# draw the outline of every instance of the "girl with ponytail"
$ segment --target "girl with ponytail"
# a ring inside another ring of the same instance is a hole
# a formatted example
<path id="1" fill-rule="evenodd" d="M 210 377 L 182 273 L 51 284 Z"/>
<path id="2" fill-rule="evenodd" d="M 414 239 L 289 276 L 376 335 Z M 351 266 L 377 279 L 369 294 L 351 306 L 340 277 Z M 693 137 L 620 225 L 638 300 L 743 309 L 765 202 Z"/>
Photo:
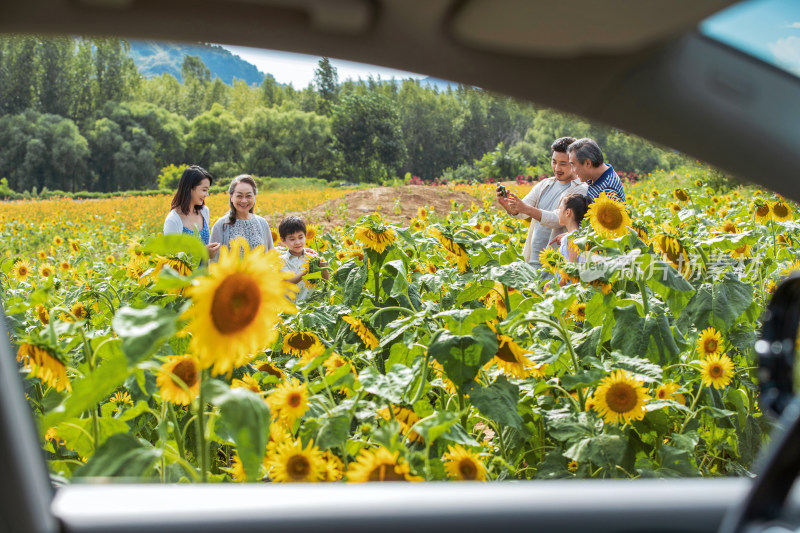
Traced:
<path id="1" fill-rule="evenodd" d="M 581 257 L 577 248 L 572 243 L 571 235 L 575 230 L 579 229 L 582 221 L 587 211 L 591 201 L 589 197 L 577 193 L 567 195 L 562 198 L 559 205 L 558 212 L 559 223 L 567 228 L 568 232 L 561 238 L 560 250 L 563 256 L 569 261 L 583 263 L 586 259 Z"/>

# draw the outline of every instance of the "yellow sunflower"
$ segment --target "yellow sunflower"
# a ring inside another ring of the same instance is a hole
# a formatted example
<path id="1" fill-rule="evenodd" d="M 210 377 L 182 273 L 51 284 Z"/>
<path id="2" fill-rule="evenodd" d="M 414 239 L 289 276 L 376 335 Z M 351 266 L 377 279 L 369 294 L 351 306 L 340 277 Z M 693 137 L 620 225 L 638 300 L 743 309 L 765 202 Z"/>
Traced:
<path id="1" fill-rule="evenodd" d="M 44 278 L 48 278 L 53 275 L 55 269 L 52 265 L 45 263 L 46 264 L 42 264 L 39 268 L 39 273 L 40 277 Z"/>
<path id="2" fill-rule="evenodd" d="M 109 254 L 109 255 L 106 256 L 105 260 L 107 264 L 113 264 L 115 263 L 115 259 L 114 256 Z"/>
<path id="3" fill-rule="evenodd" d="M 242 483 L 247 482 L 247 476 L 242 463 L 238 455 L 234 454 L 231 460 L 231 467 L 228 469 L 222 469 L 230 473 L 234 481 Z"/>
<path id="4" fill-rule="evenodd" d="M 466 272 L 469 266 L 469 256 L 464 247 L 460 244 L 455 242 L 446 236 L 437 228 L 431 227 L 429 230 L 429 234 L 436 238 L 445 249 L 456 257 L 459 271 L 463 273 Z"/>
<path id="5" fill-rule="evenodd" d="M 231 388 L 243 388 L 251 391 L 257 394 L 261 392 L 261 387 L 257 380 L 249 374 L 244 374 L 241 379 L 233 379 L 231 384 Z"/>
<path id="6" fill-rule="evenodd" d="M 745 244 L 740 247 L 728 250 L 729 254 L 735 259 L 743 259 L 752 256 L 752 251 L 750 245 Z"/>
<path id="7" fill-rule="evenodd" d="M 318 226 L 309 224 L 306 229 L 306 241 L 310 242 L 314 240 L 317 235 L 317 227 Z"/>
<path id="8" fill-rule="evenodd" d="M 679 384 L 672 382 L 667 382 L 658 387 L 655 396 L 656 399 L 661 400 L 672 400 L 684 405 L 685 403 L 685 398 L 683 394 L 675 392 L 680 388 Z"/>
<path id="9" fill-rule="evenodd" d="M 326 451 L 322 453 L 322 458 L 325 464 L 322 481 L 331 482 L 341 480 L 344 474 L 344 465 L 340 458 L 329 451 Z"/>
<path id="10" fill-rule="evenodd" d="M 43 250 L 40 250 L 37 254 L 38 258 L 43 261 L 47 260 L 48 256 L 47 252 Z"/>
<path id="11" fill-rule="evenodd" d="M 362 320 L 349 316 L 343 316 L 342 320 L 350 325 L 350 329 L 354 331 L 368 349 L 373 349 L 379 347 L 379 341 L 375 335 L 366 325 Z"/>
<path id="12" fill-rule="evenodd" d="M 544 268 L 552 273 L 555 273 L 565 265 L 566 260 L 559 250 L 551 247 L 545 247 L 539 254 L 538 258 L 540 263 Z"/>
<path id="13" fill-rule="evenodd" d="M 307 331 L 288 333 L 284 338 L 283 345 L 283 352 L 290 355 L 296 356 L 301 358 L 301 363 L 305 364 L 321 354 L 325 351 L 325 347 L 317 336 L 313 332 Z"/>
<path id="14" fill-rule="evenodd" d="M 301 417 L 305 414 L 309 407 L 308 400 L 309 394 L 306 384 L 293 379 L 289 379 L 280 384 L 267 398 L 267 402 L 270 408 L 272 414 L 272 418 L 278 420 L 285 422 L 288 427 L 292 426 L 295 420 Z"/>
<path id="15" fill-rule="evenodd" d="M 132 406 L 133 402 L 129 392 L 125 391 L 118 391 L 110 398 L 109 402 L 119 405 L 127 405 Z"/>
<path id="16" fill-rule="evenodd" d="M 330 375 L 343 366 L 350 362 L 338 354 L 334 353 L 323 362 L 323 366 L 325 367 L 326 371 L 326 375 Z"/>
<path id="17" fill-rule="evenodd" d="M 792 219 L 792 212 L 789 204 L 784 201 L 780 199 L 773 202 L 770 206 L 771 215 L 774 220 L 778 222 L 787 221 Z"/>
<path id="18" fill-rule="evenodd" d="M 14 277 L 20 281 L 25 281 L 32 271 L 32 267 L 26 258 L 15 262 L 11 269 L 11 273 Z"/>
<path id="19" fill-rule="evenodd" d="M 24 343 L 19 347 L 17 355 L 17 361 L 23 363 L 23 365 L 31 371 L 30 377 L 37 377 L 44 383 L 60 392 L 64 390 L 71 391 L 71 385 L 66 372 L 66 367 L 60 356 L 47 347 Z"/>
<path id="20" fill-rule="evenodd" d="M 487 222 L 484 222 L 480 224 L 480 232 L 486 235 L 490 235 L 493 234 L 493 227 L 491 223 Z"/>
<path id="21" fill-rule="evenodd" d="M 758 199 L 753 202 L 751 207 L 753 211 L 756 222 L 763 223 L 770 217 L 771 213 L 770 205 L 762 200 Z"/>
<path id="22" fill-rule="evenodd" d="M 704 384 L 709 387 L 713 386 L 718 389 L 726 387 L 730 382 L 733 376 L 734 367 L 733 363 L 727 355 L 723 354 L 717 354 L 706 357 L 701 363 L 701 377 Z"/>
<path id="23" fill-rule="evenodd" d="M 88 310 L 85 305 L 81 302 L 77 302 L 70 307 L 70 312 L 74 315 L 77 320 L 84 320 L 88 318 L 89 314 Z"/>
<path id="24" fill-rule="evenodd" d="M 381 253 L 397 239 L 397 233 L 393 228 L 383 227 L 382 231 L 368 227 L 357 226 L 354 233 L 355 238 L 362 242 L 365 247 L 375 250 L 377 253 Z"/>
<path id="25" fill-rule="evenodd" d="M 486 366 L 490 366 L 495 363 L 506 375 L 517 378 L 523 379 L 533 374 L 539 373 L 534 364 L 528 359 L 527 354 L 531 353 L 518 345 L 510 336 L 503 334 L 497 335 L 498 346 L 498 350 L 493 359 Z"/>
<path id="26" fill-rule="evenodd" d="M 691 199 L 687 191 L 681 188 L 673 190 L 673 195 L 676 200 L 682 203 L 686 203 Z"/>
<path id="27" fill-rule="evenodd" d="M 157 276 L 160 272 L 166 264 L 180 275 L 185 276 L 191 275 L 192 271 L 190 265 L 179 259 L 172 259 L 161 256 L 156 256 L 157 263 L 154 271 Z M 233 242 L 230 249 L 234 249 Z"/>
<path id="28" fill-rule="evenodd" d="M 212 374 L 217 375 L 230 372 L 235 367 L 241 366 L 252 356 L 273 342 L 278 334 L 274 326 L 280 321 L 279 312 L 295 312 L 296 308 L 286 296 L 296 291 L 296 286 L 285 281 L 287 274 L 280 271 L 284 264 L 274 249 L 264 254 L 261 246 L 240 256 L 239 249 L 231 250 L 221 247 L 219 262 L 210 264 L 209 275 L 199 278 L 188 291 L 193 303 L 184 316 L 191 321 L 186 328 L 191 333 L 190 348 L 198 357 L 203 368 L 213 367 Z"/>
<path id="29" fill-rule="evenodd" d="M 56 235 L 55 237 L 54 235 L 52 242 L 54 246 L 61 246 L 64 242 L 63 238 L 60 236 Z"/>
<path id="30" fill-rule="evenodd" d="M 284 378 L 284 374 L 282 370 L 275 366 L 272 362 L 264 360 L 265 361 L 257 361 L 253 363 L 255 367 L 258 372 L 263 372 L 276 377 L 281 380 Z"/>
<path id="31" fill-rule="evenodd" d="M 685 274 L 689 271 L 689 257 L 687 251 L 678 238 L 666 231 L 656 235 L 652 241 L 657 252 L 659 252 L 668 262 L 682 273 Z"/>
<path id="32" fill-rule="evenodd" d="M 384 446 L 374 450 L 362 449 L 357 458 L 348 465 L 347 476 L 349 482 L 388 481 L 420 481 L 421 478 L 411 475 L 408 463 L 399 457 L 399 451 L 389 452 Z"/>
<path id="33" fill-rule="evenodd" d="M 268 469 L 270 478 L 274 481 L 282 483 L 291 482 L 317 482 L 322 480 L 325 474 L 325 462 L 319 449 L 313 445 L 313 440 L 304 449 L 300 439 L 284 441 L 277 445 L 267 459 L 265 465 Z"/>
<path id="34" fill-rule="evenodd" d="M 598 197 L 589 207 L 586 216 L 589 220 L 592 227 L 598 234 L 605 237 L 614 238 L 626 235 L 631 224 L 630 218 L 624 205 L 610 197 L 603 191 Z"/>
<path id="35" fill-rule="evenodd" d="M 445 470 L 449 478 L 461 481 L 486 481 L 486 468 L 476 453 L 473 453 L 458 444 L 454 446 L 449 445 L 448 450 L 443 456 Z"/>
<path id="36" fill-rule="evenodd" d="M 650 399 L 642 381 L 634 379 L 627 371 L 617 370 L 602 380 L 593 395 L 596 403 L 593 408 L 604 418 L 607 423 L 616 424 L 623 420 L 626 424 L 633 420 L 641 420 L 645 414 L 644 405 Z"/>
<path id="37" fill-rule="evenodd" d="M 34 311 L 36 316 L 43 325 L 48 325 L 50 316 L 46 307 L 42 304 L 37 304 Z"/>
<path id="38" fill-rule="evenodd" d="M 410 428 L 419 421 L 420 417 L 412 410 L 408 408 L 399 406 L 392 406 L 394 417 L 400 424 L 402 435 L 407 436 L 410 442 L 423 442 L 422 436 Z M 388 421 L 392 419 L 392 414 L 389 410 L 389 407 L 383 407 L 377 411 L 377 414 Z"/>
<path id="39" fill-rule="evenodd" d="M 69 242 L 71 253 L 78 253 L 80 250 L 80 244 L 77 240 L 70 239 Z"/>
<path id="40" fill-rule="evenodd" d="M 586 318 L 586 303 L 576 300 L 570 305 L 568 309 L 570 317 L 573 317 L 576 322 L 584 322 Z"/>
<path id="41" fill-rule="evenodd" d="M 189 405 L 199 392 L 200 382 L 200 370 L 197 360 L 191 355 L 170 356 L 166 363 L 162 365 L 156 381 L 161 393 L 162 400 L 179 405 Z"/>
<path id="42" fill-rule="evenodd" d="M 701 334 L 696 343 L 698 352 L 702 359 L 713 355 L 718 355 L 723 353 L 722 333 L 713 328 L 707 328 L 701 332 Z"/>
<path id="43" fill-rule="evenodd" d="M 722 233 L 726 233 L 733 234 L 739 233 L 739 229 L 735 222 L 729 220 L 725 220 L 720 226 L 713 228 L 713 229 Z"/>

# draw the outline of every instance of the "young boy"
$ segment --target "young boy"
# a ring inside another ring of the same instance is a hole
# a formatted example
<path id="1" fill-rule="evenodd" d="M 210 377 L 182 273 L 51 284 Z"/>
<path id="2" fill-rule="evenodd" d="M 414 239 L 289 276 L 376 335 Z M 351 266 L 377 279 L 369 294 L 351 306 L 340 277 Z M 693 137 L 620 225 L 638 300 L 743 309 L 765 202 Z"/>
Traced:
<path id="1" fill-rule="evenodd" d="M 317 253 L 312 249 L 305 247 L 306 233 L 306 224 L 298 216 L 288 216 L 279 223 L 278 230 L 281 242 L 287 249 L 280 254 L 286 265 L 284 270 L 293 272 L 297 274 L 287 280 L 298 285 L 299 290 L 296 300 L 300 302 L 307 297 L 308 289 L 303 278 L 308 272 L 308 264 L 311 259 L 319 257 Z M 320 257 L 319 262 L 319 267 L 327 267 L 327 262 Z M 328 280 L 328 270 L 322 270 L 322 277 Z"/>

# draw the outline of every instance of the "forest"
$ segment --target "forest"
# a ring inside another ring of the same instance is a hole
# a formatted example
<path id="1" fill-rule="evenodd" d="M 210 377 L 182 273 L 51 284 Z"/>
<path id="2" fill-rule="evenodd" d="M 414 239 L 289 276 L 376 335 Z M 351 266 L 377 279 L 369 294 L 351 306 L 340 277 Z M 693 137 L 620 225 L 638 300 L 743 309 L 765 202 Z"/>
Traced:
<path id="1" fill-rule="evenodd" d="M 320 58 L 313 82 L 303 89 L 280 84 L 269 74 L 258 87 L 236 79 L 232 86 L 221 82 L 197 56 L 186 56 L 181 67 L 182 82 L 169 73 L 147 79 L 139 73 L 130 55 L 130 46 L 125 40 L 20 36 L 0 38 L 0 174 L 7 192 L 76 191 L 112 192 L 163 188 L 162 168 L 184 164 L 200 164 L 221 179 L 245 172 L 259 176 L 320 178 L 331 182 L 381 183 L 413 175 L 424 181 L 479 182 L 487 179 L 542 175 L 549 172 L 549 146 L 554 138 L 566 135 L 596 138 L 617 171 L 639 174 L 676 167 L 683 157 L 627 133 L 468 86 L 441 92 L 416 80 L 350 79 L 342 81 L 327 58 Z"/>

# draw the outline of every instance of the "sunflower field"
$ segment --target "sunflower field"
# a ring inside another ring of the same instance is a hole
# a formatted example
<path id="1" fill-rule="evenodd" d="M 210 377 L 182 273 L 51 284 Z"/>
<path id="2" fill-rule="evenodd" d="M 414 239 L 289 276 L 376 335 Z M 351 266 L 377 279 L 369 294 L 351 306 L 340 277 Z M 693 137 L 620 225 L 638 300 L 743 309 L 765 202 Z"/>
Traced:
<path id="1" fill-rule="evenodd" d="M 278 255 L 237 244 L 208 268 L 205 247 L 191 236 L 154 236 L 168 205 L 131 204 L 0 204 L 0 231 L 7 246 L 0 270 L 9 329 L 54 480 L 103 476 L 168 482 L 476 480 L 747 475 L 772 423 L 758 409 L 754 344 L 771 290 L 798 265 L 796 206 L 771 193 L 719 184 L 703 167 L 681 173 L 658 173 L 627 188 L 627 206 L 601 196 L 572 240 L 585 262 L 568 264 L 559 253 L 543 252 L 544 272 L 536 272 L 520 259 L 528 225 L 497 210 L 493 186 L 474 186 L 475 202 L 439 214 L 422 208 L 408 226 L 388 224 L 378 213 L 366 216 L 353 225 L 308 237 L 328 266 L 312 261 L 305 281 L 310 295 L 296 306 Z"/>

